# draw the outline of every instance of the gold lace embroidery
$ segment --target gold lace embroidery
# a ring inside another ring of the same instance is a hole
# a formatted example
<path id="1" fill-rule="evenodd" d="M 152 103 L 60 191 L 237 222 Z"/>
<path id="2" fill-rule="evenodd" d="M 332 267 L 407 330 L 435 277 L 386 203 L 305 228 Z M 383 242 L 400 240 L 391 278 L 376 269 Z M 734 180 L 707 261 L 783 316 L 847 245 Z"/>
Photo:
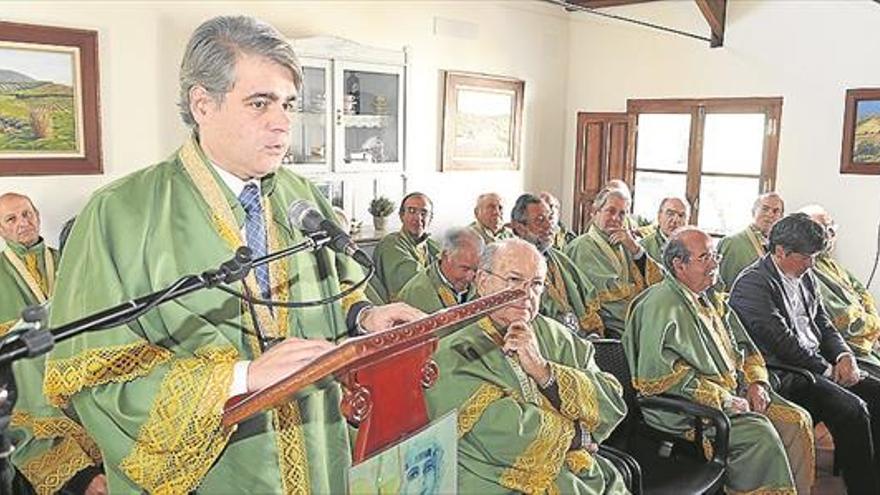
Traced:
<path id="1" fill-rule="evenodd" d="M 80 447 L 96 464 L 102 461 L 101 451 L 82 426 L 71 419 L 66 417 L 35 417 L 28 413 L 15 409 L 11 419 L 12 426 L 30 430 L 32 435 L 37 439 L 72 438 Z"/>
<path id="2" fill-rule="evenodd" d="M 579 371 L 550 361 L 550 366 L 557 379 L 560 402 L 560 413 L 572 420 L 580 420 L 589 431 L 594 431 L 599 425 L 599 406 L 595 387 L 589 378 Z"/>
<path id="3" fill-rule="evenodd" d="M 743 366 L 743 371 L 746 383 L 752 383 L 757 382 L 768 383 L 768 374 L 765 362 L 760 353 L 756 352 L 746 356 Z"/>
<path id="4" fill-rule="evenodd" d="M 72 438 L 63 438 L 49 450 L 41 455 L 29 460 L 19 468 L 24 476 L 32 485 L 38 495 L 50 495 L 54 494 L 79 471 L 94 464 L 93 460 L 81 449 L 79 444 Z"/>
<path id="5" fill-rule="evenodd" d="M 25 263 L 8 247 L 4 250 L 4 254 L 9 262 L 28 287 L 39 304 L 46 302 L 54 287 L 54 259 L 49 248 L 44 246 L 44 261 L 47 272 L 45 281 L 39 271 L 37 264 L 36 255 L 33 253 L 27 253 Z"/>
<path id="6" fill-rule="evenodd" d="M 725 492 L 729 495 L 797 495 L 795 488 L 772 488 L 762 487 L 754 490 L 746 491 L 737 491 L 731 490 L 725 487 Z"/>
<path id="7" fill-rule="evenodd" d="M 7 322 L 0 323 L 0 337 L 1 337 L 8 333 L 15 325 L 17 321 L 18 320 L 11 320 Z"/>
<path id="8" fill-rule="evenodd" d="M 651 379 L 633 377 L 632 381 L 634 388 L 643 394 L 648 395 L 657 395 L 665 392 L 678 383 L 687 375 L 690 369 L 684 361 L 680 360 L 676 360 L 673 364 L 673 368 L 671 373 L 657 378 Z"/>
<path id="9" fill-rule="evenodd" d="M 567 451 L 575 432 L 573 422 L 551 410 L 544 408 L 538 410 L 539 414 L 540 425 L 534 439 L 520 456 L 514 461 L 513 465 L 502 473 L 499 482 L 503 486 L 512 490 L 530 494 L 552 491 L 556 489 L 555 480 L 559 473 Z M 553 408 L 548 403 L 546 407 Z"/>
<path id="10" fill-rule="evenodd" d="M 167 349 L 141 341 L 125 345 L 91 349 L 70 358 L 47 361 L 43 390 L 50 404 L 57 406 L 64 406 L 70 398 L 83 389 L 109 383 L 120 383 L 147 375 L 154 367 L 171 359 L 172 353 Z"/>
<path id="11" fill-rule="evenodd" d="M 341 304 L 343 315 L 348 315 L 352 307 L 356 304 L 363 301 L 367 301 L 365 294 L 363 289 L 358 289 L 341 299 Z M 350 289 L 354 284 L 347 282 L 340 282 L 340 290 L 343 291 Z"/>
<path id="12" fill-rule="evenodd" d="M 579 450 L 569 451 L 565 456 L 565 463 L 569 470 L 575 474 L 579 474 L 587 470 L 591 469 L 594 463 L 594 457 L 585 449 L 577 449 Z"/>
<path id="13" fill-rule="evenodd" d="M 467 400 L 459 409 L 457 429 L 459 438 L 470 432 L 482 416 L 486 409 L 495 401 L 501 399 L 505 395 L 503 390 L 495 385 L 487 384 L 482 384 Z"/>
<path id="14" fill-rule="evenodd" d="M 295 402 L 290 402 L 274 410 L 273 421 L 276 434 L 276 443 L 278 451 L 281 474 L 282 487 L 285 494 L 296 494 L 306 495 L 310 493 L 310 487 L 307 457 L 301 414 Z"/>
<path id="15" fill-rule="evenodd" d="M 797 429 L 797 434 L 800 438 L 800 445 L 807 449 L 807 466 L 815 467 L 816 458 L 812 421 L 808 413 L 803 412 L 795 408 L 776 403 L 771 402 L 766 410 L 765 414 L 771 421 L 794 425 Z M 809 484 L 811 485 L 815 478 L 815 469 L 809 469 Z"/>
<path id="16" fill-rule="evenodd" d="M 703 378 L 697 378 L 696 381 L 697 385 L 693 393 L 695 402 L 721 410 L 726 396 L 722 388 L 721 388 L 715 383 Z"/>
<path id="17" fill-rule="evenodd" d="M 187 493 L 195 489 L 224 448 L 233 429 L 223 429 L 220 423 L 224 404 L 232 379 L 233 367 L 239 353 L 232 347 L 217 347 L 200 350 L 195 357 L 175 360 L 163 380 L 147 419 L 141 427 L 131 452 L 123 459 L 119 467 L 133 481 L 151 493 Z"/>

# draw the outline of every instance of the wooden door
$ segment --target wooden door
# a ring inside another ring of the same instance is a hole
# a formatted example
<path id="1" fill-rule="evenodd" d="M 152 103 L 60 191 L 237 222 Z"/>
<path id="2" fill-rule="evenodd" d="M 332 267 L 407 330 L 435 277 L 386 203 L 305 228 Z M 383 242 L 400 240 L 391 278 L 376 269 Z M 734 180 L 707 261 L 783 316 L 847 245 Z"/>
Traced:
<path id="1" fill-rule="evenodd" d="M 585 231 L 590 219 L 592 202 L 604 184 L 610 179 L 622 179 L 632 187 L 633 181 L 632 167 L 627 165 L 629 141 L 630 118 L 627 113 L 593 112 L 579 112 L 577 118 L 577 136 L 575 162 L 575 174 L 572 229 L 577 233 Z"/>

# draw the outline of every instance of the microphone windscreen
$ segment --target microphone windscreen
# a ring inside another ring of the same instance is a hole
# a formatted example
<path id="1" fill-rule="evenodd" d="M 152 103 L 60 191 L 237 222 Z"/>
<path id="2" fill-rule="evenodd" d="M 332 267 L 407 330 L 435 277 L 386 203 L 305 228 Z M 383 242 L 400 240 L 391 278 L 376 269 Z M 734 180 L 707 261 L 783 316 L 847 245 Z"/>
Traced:
<path id="1" fill-rule="evenodd" d="M 324 219 L 323 215 L 319 212 L 313 204 L 306 200 L 300 199 L 292 202 L 288 209 L 288 219 L 291 225 L 296 229 L 307 232 L 313 232 L 321 229 L 321 223 Z"/>

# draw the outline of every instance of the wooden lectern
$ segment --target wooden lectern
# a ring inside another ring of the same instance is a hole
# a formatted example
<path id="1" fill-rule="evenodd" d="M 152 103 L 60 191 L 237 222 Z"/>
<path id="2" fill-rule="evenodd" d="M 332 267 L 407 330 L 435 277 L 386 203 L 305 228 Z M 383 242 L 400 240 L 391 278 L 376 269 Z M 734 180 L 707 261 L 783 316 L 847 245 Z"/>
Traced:
<path id="1" fill-rule="evenodd" d="M 433 385 L 438 377 L 438 368 L 431 358 L 436 348 L 438 338 L 498 309 L 527 298 L 526 292 L 521 289 L 510 289 L 439 311 L 422 319 L 376 333 L 350 339 L 270 386 L 248 395 L 234 397 L 225 404 L 223 426 L 230 426 L 264 410 L 276 407 L 290 400 L 293 394 L 307 386 L 332 375 L 344 386 L 344 395 L 340 406 L 345 418 L 359 428 L 352 458 L 356 464 L 377 452 L 400 441 L 429 423 L 423 391 Z"/>

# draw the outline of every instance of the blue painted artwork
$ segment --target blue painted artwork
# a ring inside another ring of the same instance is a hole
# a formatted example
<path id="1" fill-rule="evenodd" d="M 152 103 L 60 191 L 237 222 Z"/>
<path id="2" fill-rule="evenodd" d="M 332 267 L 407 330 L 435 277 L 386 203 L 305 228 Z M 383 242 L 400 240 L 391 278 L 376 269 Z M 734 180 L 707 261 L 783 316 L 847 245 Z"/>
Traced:
<path id="1" fill-rule="evenodd" d="M 861 100 L 856 102 L 856 121 L 853 144 L 853 163 L 876 163 L 880 162 L 880 100 Z"/>

